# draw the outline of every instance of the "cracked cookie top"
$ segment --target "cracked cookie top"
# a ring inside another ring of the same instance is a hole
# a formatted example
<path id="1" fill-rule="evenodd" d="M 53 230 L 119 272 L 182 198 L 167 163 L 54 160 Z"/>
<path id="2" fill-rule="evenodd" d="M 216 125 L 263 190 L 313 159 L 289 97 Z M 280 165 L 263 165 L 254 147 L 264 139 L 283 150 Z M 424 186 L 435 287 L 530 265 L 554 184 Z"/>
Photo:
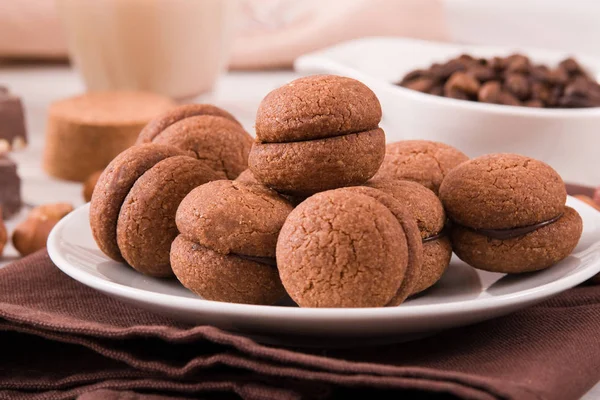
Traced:
<path id="1" fill-rule="evenodd" d="M 407 140 L 387 144 L 384 161 L 374 178 L 381 179 L 394 179 L 415 181 L 430 189 L 437 194 L 440 185 L 445 176 L 456 166 L 469 159 L 466 155 L 455 148 L 443 143 L 424 140 Z"/>
<path id="2" fill-rule="evenodd" d="M 210 104 L 189 104 L 179 106 L 156 117 L 143 128 L 138 137 L 136 144 L 148 143 L 153 141 L 153 139 L 170 126 L 184 119 L 196 116 L 207 115 L 218 116 L 229 120 L 241 126 L 234 116 L 228 112 L 220 108 Z"/>
<path id="3" fill-rule="evenodd" d="M 376 129 L 382 117 L 381 106 L 376 96 L 366 85 L 354 79 L 332 75 L 317 75 L 297 79 L 267 94 L 258 108 L 256 119 L 256 134 L 258 142 L 276 143 L 311 140 L 336 136 Z"/>
<path id="4" fill-rule="evenodd" d="M 489 154 L 471 160 L 460 165 L 447 175 L 440 188 L 440 197 L 450 218 L 457 223 L 475 229 L 507 229 L 531 225 L 552 219 L 564 212 L 566 197 L 566 186 L 559 174 L 550 166 L 538 160 L 515 154 Z"/>
<path id="5" fill-rule="evenodd" d="M 398 292 L 406 272 L 409 254 L 405 232 L 392 212 L 379 201 L 367 195 L 348 190 L 332 190 L 313 195 L 303 202 L 291 212 L 281 230 L 277 244 L 277 262 L 282 282 L 291 298 L 302 307 L 379 307 L 387 305 Z"/>
<path id="6" fill-rule="evenodd" d="M 200 186 L 191 191 L 180 204 L 176 217 L 176 223 L 179 230 L 187 239 L 207 247 L 222 254 L 234 253 L 239 255 L 259 257 L 275 257 L 275 251 L 278 234 L 286 218 L 293 208 L 292 204 L 274 191 L 261 185 L 236 181 L 218 180 Z"/>
<path id="7" fill-rule="evenodd" d="M 238 123 L 219 116 L 207 115 L 189 117 L 174 123 L 156 135 L 153 139 L 153 143 L 169 145 L 192 152 L 198 160 L 202 160 L 214 170 L 224 172 L 229 179 L 234 179 L 248 167 L 248 157 L 253 141 L 251 137 Z"/>
<path id="8" fill-rule="evenodd" d="M 444 227 L 446 220 L 446 215 L 441 202 L 439 198 L 429 189 L 420 184 L 413 181 L 389 179 L 378 179 L 374 178 L 366 183 L 366 186 L 373 187 L 391 195 L 411 212 L 416 221 L 420 231 L 422 239 L 426 239 L 439 234 Z"/>

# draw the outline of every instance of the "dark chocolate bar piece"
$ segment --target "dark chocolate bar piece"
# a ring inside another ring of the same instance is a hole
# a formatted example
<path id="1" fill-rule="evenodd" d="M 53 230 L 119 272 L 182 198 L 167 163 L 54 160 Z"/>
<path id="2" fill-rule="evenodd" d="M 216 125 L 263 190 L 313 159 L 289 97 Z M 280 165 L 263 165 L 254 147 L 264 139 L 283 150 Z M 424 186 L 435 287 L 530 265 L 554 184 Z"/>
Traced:
<path id="1" fill-rule="evenodd" d="M 27 138 L 23 106 L 20 98 L 10 93 L 7 88 L 0 86 L 0 154 L 12 150 L 18 150 L 26 146 L 27 142 Z"/>
<path id="2" fill-rule="evenodd" d="M 2 215 L 4 219 L 8 219 L 19 211 L 22 205 L 21 196 L 21 180 L 17 172 L 17 167 L 14 161 L 9 158 L 5 155 L 0 155 L 0 206 L 2 209 Z"/>

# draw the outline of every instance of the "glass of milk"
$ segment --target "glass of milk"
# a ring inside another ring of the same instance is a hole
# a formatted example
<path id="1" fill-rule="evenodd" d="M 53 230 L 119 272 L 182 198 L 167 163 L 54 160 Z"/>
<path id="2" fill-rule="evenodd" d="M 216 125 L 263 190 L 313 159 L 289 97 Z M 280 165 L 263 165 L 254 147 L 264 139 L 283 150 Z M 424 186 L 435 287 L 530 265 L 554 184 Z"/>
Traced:
<path id="1" fill-rule="evenodd" d="M 81 74 L 88 90 L 146 90 L 169 96 L 178 100 L 190 99 L 211 90 L 226 67 L 236 22 L 238 5 L 236 0 L 96 0 L 92 1 L 70 0 L 56 0 L 58 11 L 64 27 L 71 59 Z"/>

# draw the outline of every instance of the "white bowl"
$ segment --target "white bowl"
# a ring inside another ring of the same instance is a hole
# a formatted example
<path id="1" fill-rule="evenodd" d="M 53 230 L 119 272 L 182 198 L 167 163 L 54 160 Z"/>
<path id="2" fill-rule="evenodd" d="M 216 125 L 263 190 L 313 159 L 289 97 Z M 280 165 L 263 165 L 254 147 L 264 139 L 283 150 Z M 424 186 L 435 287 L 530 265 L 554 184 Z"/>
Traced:
<path id="1" fill-rule="evenodd" d="M 295 64 L 296 70 L 304 74 L 330 73 L 348 76 L 362 81 L 376 93 L 382 103 L 383 115 L 382 126 L 386 132 L 388 142 L 406 139 L 424 139 L 444 142 L 456 147 L 472 157 L 495 152 L 512 152 L 530 156 L 546 162 L 555 168 L 566 181 L 596 186 L 600 184 L 600 108 L 570 109 L 542 109 L 488 104 L 452 99 L 425 94 L 394 85 L 409 71 L 419 68 L 426 68 L 435 62 L 442 62 L 464 53 L 480 57 L 504 56 L 517 51 L 529 56 L 535 62 L 553 66 L 571 54 L 542 50 L 438 43 L 402 38 L 363 38 L 345 43 L 300 57 Z M 600 70 L 600 59 L 581 55 L 574 55 L 595 77 Z"/>

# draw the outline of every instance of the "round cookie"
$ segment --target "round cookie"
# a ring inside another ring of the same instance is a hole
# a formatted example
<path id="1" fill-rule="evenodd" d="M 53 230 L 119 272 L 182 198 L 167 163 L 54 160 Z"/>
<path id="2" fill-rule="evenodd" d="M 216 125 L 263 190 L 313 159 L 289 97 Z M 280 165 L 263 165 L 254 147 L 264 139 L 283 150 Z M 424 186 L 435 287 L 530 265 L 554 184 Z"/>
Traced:
<path id="1" fill-rule="evenodd" d="M 451 236 L 453 249 L 459 258 L 477 268 L 495 272 L 514 273 L 533 271 L 549 267 L 567 256 L 576 247 L 582 232 L 582 221 L 576 211 L 565 206 L 566 188 L 559 174 L 545 163 L 528 157 L 514 154 L 491 154 L 465 162 L 450 172 L 440 187 L 440 197 L 449 216 L 453 222 Z"/>
<path id="2" fill-rule="evenodd" d="M 141 129 L 158 114 L 176 106 L 171 99 L 153 93 L 133 91 L 100 91 L 83 94 L 54 102 L 49 108 L 43 164 L 44 170 L 49 174 L 57 178 L 82 182 L 91 174 L 106 167 L 114 157 L 134 144 Z"/>
<path id="3" fill-rule="evenodd" d="M 214 171 L 206 166 L 202 161 L 186 156 L 174 156 L 160 161 L 147 171 L 134 183 L 122 204 L 117 223 L 117 241 L 121 254 L 128 264 L 140 272 L 150 276 L 165 277 L 172 275 L 169 259 L 170 245 L 178 234 L 175 218 L 176 212 L 180 202 L 192 189 L 219 177 Z"/>
<path id="4" fill-rule="evenodd" d="M 373 92 L 365 84 L 350 78 L 332 75 L 315 75 L 295 80 L 269 93 L 263 100 L 258 108 L 255 127 L 258 141 L 271 143 L 290 142 L 317 139 L 376 129 L 382 117 L 381 105 Z"/>
<path id="5" fill-rule="evenodd" d="M 248 161 L 250 169 L 258 181 L 280 192 L 293 195 L 304 196 L 335 188 L 362 184 L 376 173 L 384 157 L 385 141 L 385 135 L 382 129 L 376 129 L 358 133 L 324 139 L 286 143 L 254 143 Z"/>
<path id="6" fill-rule="evenodd" d="M 422 274 L 423 256 L 423 244 L 421 240 L 421 235 L 415 219 L 408 209 L 390 195 L 380 190 L 370 187 L 360 186 L 341 189 L 337 189 L 340 191 L 349 191 L 366 195 L 377 200 L 389 209 L 396 218 L 405 233 L 408 252 L 408 258 L 406 270 L 402 283 L 396 294 L 387 305 L 390 306 L 396 306 L 402 303 L 409 296 L 413 293 L 419 284 L 420 278 Z"/>
<path id="7" fill-rule="evenodd" d="M 448 214 L 454 222 L 475 229 L 507 229 L 535 224 L 552 219 L 563 212 L 567 196 L 565 184 L 559 174 L 550 166 L 540 161 L 522 155 L 501 153 L 486 155 L 470 160 L 450 172 L 440 187 L 440 197 Z"/>
<path id="8" fill-rule="evenodd" d="M 285 295 L 285 291 L 281 283 L 277 269 L 273 266 L 232 255 L 223 255 L 186 239 L 183 235 L 179 235 L 173 242 L 171 250 L 171 263 L 173 271 L 180 282 L 187 288 L 207 300 L 251 304 L 274 304 Z"/>
<path id="9" fill-rule="evenodd" d="M 177 226 L 181 234 L 173 245 L 171 253 L 171 261 L 175 275 L 185 287 L 207 299 L 222 301 L 255 304 L 272 304 L 282 297 L 285 293 L 279 277 L 275 261 L 275 249 L 279 232 L 293 206 L 276 192 L 261 185 L 236 181 L 219 180 L 198 187 L 189 193 L 181 203 L 177 211 L 176 220 Z"/>
<path id="10" fill-rule="evenodd" d="M 286 218 L 293 208 L 292 204 L 272 190 L 260 185 L 235 181 L 217 180 L 198 187 L 191 191 L 182 202 L 177 212 L 176 221 L 179 231 L 189 240 L 222 254 L 235 254 L 249 256 L 274 258 L 278 234 Z"/>
<path id="11" fill-rule="evenodd" d="M 254 176 L 251 170 L 249 169 L 245 169 L 236 179 L 235 177 L 235 181 L 248 183 L 259 184 L 259 183 Z"/>
<path id="12" fill-rule="evenodd" d="M 430 287 L 438 281 L 448 267 L 452 254 L 452 249 L 449 238 L 445 233 L 444 229 L 446 221 L 446 215 L 440 200 L 433 192 L 420 184 L 412 181 L 381 179 L 373 179 L 367 182 L 367 186 L 372 187 L 389 194 L 408 209 L 417 222 L 423 243 L 423 263 L 419 280 L 411 294 L 416 294 Z"/>
<path id="13" fill-rule="evenodd" d="M 451 146 L 437 142 L 422 140 L 408 140 L 391 143 L 386 146 L 385 157 L 380 169 L 374 179 L 394 179 L 415 181 L 430 189 L 437 194 L 440 185 L 447 174 L 454 168 L 468 159 L 466 155 Z"/>
<path id="14" fill-rule="evenodd" d="M 141 131 L 138 136 L 136 144 L 149 143 L 153 141 L 155 137 L 170 126 L 184 119 L 196 116 L 208 115 L 221 117 L 229 120 L 241 126 L 234 116 L 228 112 L 220 108 L 210 104 L 190 104 L 179 106 L 174 109 L 161 114 L 152 119 Z"/>
<path id="15" fill-rule="evenodd" d="M 229 179 L 234 179 L 248 167 L 248 157 L 253 141 L 252 137 L 244 129 L 237 120 L 227 112 L 210 104 L 181 106 L 152 121 L 140 134 L 138 142 L 150 142 L 174 146 L 193 153 L 199 159 L 204 161 L 216 171 L 224 172 Z"/>
<path id="16" fill-rule="evenodd" d="M 408 250 L 406 236 L 397 219 L 387 207 L 377 200 L 365 194 L 339 190 L 333 190 L 316 194 L 303 202 L 291 212 L 281 230 L 277 243 L 277 264 L 282 282 L 288 294 L 300 307 L 381 307 L 387 305 L 398 292 L 405 275 L 408 261 Z"/>
<path id="17" fill-rule="evenodd" d="M 269 93 L 260 104 L 257 114 L 256 126 L 257 138 L 250 152 L 248 164 L 256 179 L 261 183 L 283 193 L 300 196 L 307 196 L 321 191 L 362 184 L 376 173 L 382 163 L 385 151 L 385 134 L 378 126 L 381 119 L 381 107 L 375 94 L 365 85 L 355 79 L 331 75 L 319 75 L 297 79 Z"/>
<path id="18" fill-rule="evenodd" d="M 562 217 L 553 223 L 542 227 L 524 235 L 504 240 L 494 239 L 465 227 L 457 226 L 452 229 L 451 237 L 454 251 L 461 260 L 476 268 L 493 272 L 512 273 L 518 273 L 529 272 L 544 269 L 562 260 L 572 253 L 578 243 L 581 236 L 583 227 L 581 218 L 575 210 L 569 207 L 565 207 Z"/>
<path id="19" fill-rule="evenodd" d="M 169 157 L 184 155 L 183 151 L 173 147 L 155 144 L 145 144 L 127 149 L 111 161 L 99 178 L 92 196 L 89 215 L 91 229 L 96 242 L 102 252 L 116 261 L 124 261 L 118 246 L 116 228 L 121 206 L 134 183 L 149 169 L 159 162 Z"/>

